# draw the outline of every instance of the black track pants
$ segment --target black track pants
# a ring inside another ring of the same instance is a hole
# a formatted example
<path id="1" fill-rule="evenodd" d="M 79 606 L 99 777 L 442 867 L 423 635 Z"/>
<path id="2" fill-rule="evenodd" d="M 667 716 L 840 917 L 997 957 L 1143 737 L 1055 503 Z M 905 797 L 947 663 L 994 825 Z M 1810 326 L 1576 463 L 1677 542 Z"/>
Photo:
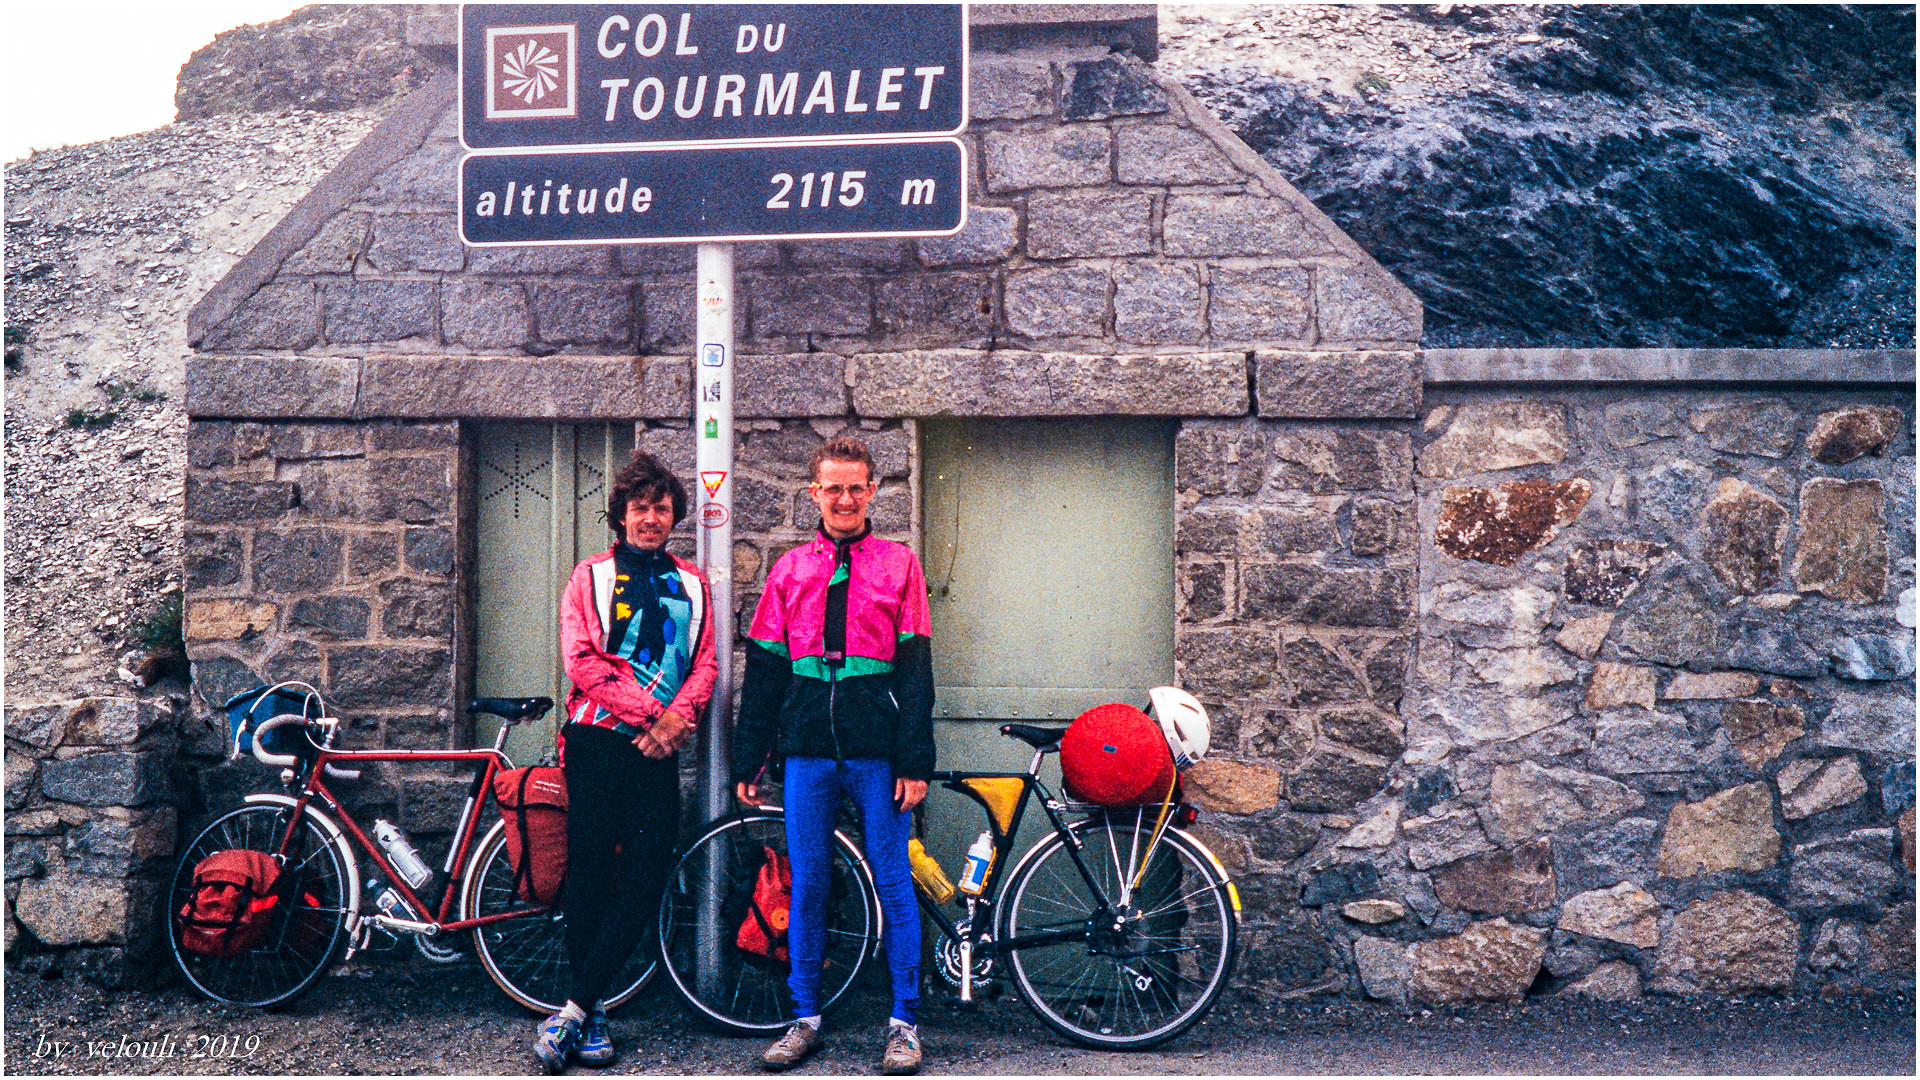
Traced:
<path id="1" fill-rule="evenodd" d="M 612 985 L 637 946 L 655 950 L 658 903 L 671 865 L 679 811 L 678 756 L 651 760 L 632 745 L 631 738 L 605 728 L 572 723 L 566 727 L 565 774 L 568 786 L 568 875 L 564 901 L 566 936 L 572 979 L 571 999 L 587 1010 L 606 993 L 626 989 Z"/>

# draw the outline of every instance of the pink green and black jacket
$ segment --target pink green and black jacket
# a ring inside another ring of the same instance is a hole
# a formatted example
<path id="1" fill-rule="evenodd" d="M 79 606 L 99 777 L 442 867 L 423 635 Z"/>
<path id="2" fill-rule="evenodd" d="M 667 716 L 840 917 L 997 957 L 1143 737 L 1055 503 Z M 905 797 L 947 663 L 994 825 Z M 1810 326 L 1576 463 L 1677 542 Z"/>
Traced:
<path id="1" fill-rule="evenodd" d="M 695 646 L 637 668 L 635 661 L 612 653 L 607 648 L 607 627 L 615 622 L 612 609 L 617 567 L 614 548 L 583 560 L 574 569 L 562 599 L 560 619 L 562 657 L 571 686 L 567 696 L 565 723 L 575 722 L 604 727 L 631 735 L 647 730 L 669 708 L 697 725 L 710 698 L 717 674 L 711 610 L 711 595 L 705 578 L 693 564 L 672 555 L 680 586 L 680 619 L 695 630 L 685 636 Z"/>
<path id="2" fill-rule="evenodd" d="M 935 761 L 931 722 L 933 699 L 928 598 L 923 570 L 909 547 L 867 533 L 840 543 L 819 532 L 812 541 L 788 552 L 771 568 L 750 628 L 744 680 L 732 758 L 735 781 L 753 782 L 791 756 L 889 760 L 897 778 L 928 779 Z"/>

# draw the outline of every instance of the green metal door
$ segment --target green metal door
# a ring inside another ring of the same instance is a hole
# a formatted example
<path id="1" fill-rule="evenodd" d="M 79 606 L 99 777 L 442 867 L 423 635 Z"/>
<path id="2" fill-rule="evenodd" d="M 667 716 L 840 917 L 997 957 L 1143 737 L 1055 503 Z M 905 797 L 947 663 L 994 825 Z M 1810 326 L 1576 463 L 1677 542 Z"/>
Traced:
<path id="1" fill-rule="evenodd" d="M 1023 770 L 1031 755 L 1025 746 L 999 735 L 994 725 L 1008 719 L 1060 726 L 1089 707 L 1116 700 L 1146 707 L 1148 688 L 1172 682 L 1174 602 L 1172 424 L 1161 420 L 1091 419 L 921 421 L 925 563 L 932 610 L 936 691 L 935 734 L 942 768 Z M 957 868 L 965 847 L 983 826 L 982 815 L 960 796 L 943 792 L 929 802 L 927 846 L 945 866 Z M 1058 788 L 1058 766 L 1049 766 L 1048 782 Z"/>
<path id="2" fill-rule="evenodd" d="M 523 725 L 511 734 L 506 751 L 519 765 L 536 761 L 552 747 L 558 710 L 568 688 L 559 650 L 559 602 L 576 562 L 609 546 L 613 537 L 604 520 L 608 481 L 626 461 L 634 445 L 632 424 L 503 423 L 482 425 L 477 430 L 476 463 L 477 535 L 475 696 L 553 696 L 557 712 L 541 724 Z M 498 724 L 491 717 L 480 717 L 474 735 L 481 744 L 490 743 Z"/>

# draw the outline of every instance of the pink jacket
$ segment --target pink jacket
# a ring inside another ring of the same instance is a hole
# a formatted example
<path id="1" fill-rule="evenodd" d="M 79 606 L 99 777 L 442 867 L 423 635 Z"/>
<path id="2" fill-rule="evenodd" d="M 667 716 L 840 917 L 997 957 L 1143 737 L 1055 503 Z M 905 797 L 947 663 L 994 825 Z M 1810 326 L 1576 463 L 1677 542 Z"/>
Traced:
<path id="1" fill-rule="evenodd" d="M 923 572 L 910 547 L 869 534 L 852 547 L 861 569 L 849 581 L 845 647 L 847 656 L 892 663 L 899 640 L 912 635 L 931 637 L 930 614 Z M 768 645 L 801 669 L 804 660 L 823 656 L 826 590 L 835 568 L 835 545 L 817 532 L 811 541 L 782 555 L 770 572 L 747 636 Z"/>
<path id="2" fill-rule="evenodd" d="M 710 697 L 717 676 L 710 592 L 706 579 L 692 563 L 673 555 L 690 597 L 699 596 L 696 619 L 700 626 L 698 641 L 687 674 L 672 701 L 664 704 L 640 685 L 626 661 L 605 651 L 606 626 L 610 611 L 614 554 L 612 548 L 578 563 L 570 578 L 560 607 L 561 645 L 566 673 L 572 685 L 566 700 L 566 722 L 579 721 L 612 728 L 617 720 L 646 729 L 670 707 L 697 726 Z M 594 719 L 600 709 L 612 715 Z"/>

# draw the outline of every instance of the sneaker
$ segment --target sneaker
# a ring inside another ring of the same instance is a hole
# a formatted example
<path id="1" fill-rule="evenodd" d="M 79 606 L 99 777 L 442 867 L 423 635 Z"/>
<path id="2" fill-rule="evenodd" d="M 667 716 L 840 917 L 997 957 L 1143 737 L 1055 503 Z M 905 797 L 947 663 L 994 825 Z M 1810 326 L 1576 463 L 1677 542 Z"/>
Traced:
<path id="1" fill-rule="evenodd" d="M 781 1037 L 764 1052 L 761 1059 L 764 1067 L 776 1071 L 783 1071 L 799 1064 L 824 1044 L 824 1038 L 819 1029 L 806 1023 L 793 1022 Z"/>
<path id="2" fill-rule="evenodd" d="M 890 1025 L 886 1047 L 881 1064 L 881 1071 L 888 1075 L 904 1075 L 918 1073 L 922 1062 L 922 1045 L 915 1026 L 895 1023 Z"/>
<path id="3" fill-rule="evenodd" d="M 558 1074 L 564 1070 L 570 1058 L 579 1047 L 581 1040 L 581 1026 L 579 1022 L 558 1013 L 545 1020 L 533 1048 L 534 1052 L 548 1074 Z"/>
<path id="4" fill-rule="evenodd" d="M 581 1028 L 581 1040 L 575 1056 L 577 1061 L 586 1066 L 601 1068 L 614 1064 L 618 1057 L 611 1040 L 607 1015 L 604 1007 L 596 1005 L 591 1011 Z"/>

